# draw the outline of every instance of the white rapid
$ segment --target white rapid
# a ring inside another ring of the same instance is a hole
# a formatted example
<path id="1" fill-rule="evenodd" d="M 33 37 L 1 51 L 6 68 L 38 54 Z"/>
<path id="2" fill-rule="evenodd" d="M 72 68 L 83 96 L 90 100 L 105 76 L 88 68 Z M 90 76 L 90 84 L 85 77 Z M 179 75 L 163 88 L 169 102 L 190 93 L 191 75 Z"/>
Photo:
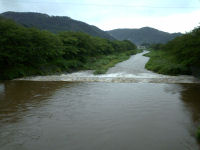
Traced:
<path id="1" fill-rule="evenodd" d="M 90 70 L 86 71 L 81 71 L 73 73 L 57 75 L 41 76 L 29 77 L 17 79 L 15 80 L 20 80 L 39 81 L 59 81 L 80 82 L 131 82 L 136 83 L 140 82 L 145 83 L 200 83 L 200 81 L 192 76 L 180 75 L 182 76 L 171 76 L 154 73 L 145 69 L 145 65 L 149 59 L 148 57 L 143 56 L 144 54 L 148 52 L 149 51 L 145 51 L 142 53 L 140 53 L 132 56 L 127 60 L 123 62 L 119 63 L 114 67 L 109 69 L 106 74 L 100 75 L 93 75 L 93 71 Z"/>

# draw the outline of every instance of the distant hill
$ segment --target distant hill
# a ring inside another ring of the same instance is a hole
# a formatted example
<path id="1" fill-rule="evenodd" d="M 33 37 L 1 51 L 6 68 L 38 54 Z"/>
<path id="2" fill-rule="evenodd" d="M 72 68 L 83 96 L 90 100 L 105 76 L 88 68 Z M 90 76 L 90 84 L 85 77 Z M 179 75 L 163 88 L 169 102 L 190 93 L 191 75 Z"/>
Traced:
<path id="1" fill-rule="evenodd" d="M 16 22 L 23 25 L 23 26 L 30 27 L 34 27 L 38 28 L 42 30 L 47 30 L 55 33 L 61 31 L 79 31 L 87 33 L 90 35 L 108 39 L 113 40 L 114 38 L 104 31 L 94 26 L 80 21 L 74 20 L 68 17 L 62 16 L 50 16 L 46 14 L 29 12 L 7 12 L 0 14 L 0 15 L 7 18 L 12 19 Z"/>
<path id="2" fill-rule="evenodd" d="M 139 45 L 143 43 L 150 43 L 148 44 L 157 43 L 164 43 L 168 42 L 168 41 L 173 39 L 178 36 L 183 35 L 180 33 L 175 33 L 171 34 L 166 32 L 160 31 L 156 29 L 148 27 L 142 27 L 144 28 L 136 29 L 118 29 L 107 31 L 110 35 L 119 40 L 129 40 L 136 44 L 137 45 Z"/>

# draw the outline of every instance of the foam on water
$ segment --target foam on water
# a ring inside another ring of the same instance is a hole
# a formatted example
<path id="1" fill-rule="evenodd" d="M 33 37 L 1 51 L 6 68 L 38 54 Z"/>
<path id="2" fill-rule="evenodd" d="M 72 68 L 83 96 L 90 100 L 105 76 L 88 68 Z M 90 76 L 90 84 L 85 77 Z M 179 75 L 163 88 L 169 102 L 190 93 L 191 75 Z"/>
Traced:
<path id="1" fill-rule="evenodd" d="M 0 93 L 3 93 L 5 89 L 5 88 L 4 84 L 1 84 L 0 82 Z"/>
<path id="2" fill-rule="evenodd" d="M 79 82 L 131 82 L 136 83 L 140 82 L 147 83 L 200 83 L 200 81 L 194 77 L 192 76 L 188 76 L 184 75 L 180 76 L 170 76 L 158 74 L 152 72 L 145 69 L 145 65 L 147 62 L 149 58 L 142 55 L 148 52 L 147 51 L 143 51 L 145 52 L 133 56 L 128 60 L 120 63 L 118 64 L 114 67 L 110 68 L 106 74 L 100 75 L 94 75 L 92 70 L 85 71 L 81 71 L 73 73 L 57 75 L 41 76 L 22 78 L 16 80 L 40 81 L 60 81 Z"/>
<path id="3" fill-rule="evenodd" d="M 100 75 L 93 75 L 91 71 L 81 71 L 76 73 L 66 74 L 56 75 L 42 76 L 30 77 L 18 79 L 17 80 L 39 81 L 60 81 L 79 82 L 131 82 L 136 83 L 140 82 L 145 83 L 187 83 L 200 83 L 200 81 L 197 79 L 191 76 L 173 76 L 157 75 L 144 73 L 137 75 L 131 74 L 127 74 L 123 72 L 119 73 L 108 74 Z"/>

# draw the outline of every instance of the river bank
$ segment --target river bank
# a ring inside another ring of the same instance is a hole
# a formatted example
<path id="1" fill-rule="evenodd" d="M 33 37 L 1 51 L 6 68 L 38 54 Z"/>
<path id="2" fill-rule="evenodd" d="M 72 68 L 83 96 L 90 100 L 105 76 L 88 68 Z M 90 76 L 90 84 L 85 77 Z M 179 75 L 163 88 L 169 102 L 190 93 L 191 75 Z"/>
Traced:
<path id="1" fill-rule="evenodd" d="M 16 80 L 37 81 L 60 81 L 79 82 L 103 82 L 134 83 L 139 83 L 137 82 L 146 83 L 200 83 L 200 81 L 194 77 L 192 76 L 188 76 L 184 75 L 180 76 L 171 76 L 159 74 L 153 72 L 146 69 L 145 68 L 145 64 L 149 61 L 149 57 L 142 56 L 147 53 L 148 53 L 148 51 L 144 51 L 144 52 L 133 55 L 127 60 L 119 63 L 117 64 L 113 67 L 109 68 L 107 72 L 104 74 L 92 74 L 95 72 L 91 70 L 85 70 L 79 71 L 72 73 L 66 73 L 55 75 L 39 76 L 35 76 L 16 79 Z"/>
<path id="2" fill-rule="evenodd" d="M 72 72 L 73 75 L 73 72 L 77 72 L 87 70 L 92 70 L 92 73 L 95 75 L 105 74 L 108 70 L 110 68 L 116 65 L 116 64 L 129 59 L 132 56 L 142 52 L 142 50 L 137 49 L 135 50 L 131 50 L 123 52 L 115 53 L 107 55 L 102 55 L 95 57 L 88 57 L 85 63 L 80 63 L 76 65 L 76 62 L 70 65 L 73 66 L 72 69 L 68 69 L 66 65 L 66 67 L 62 67 L 62 69 L 58 67 L 52 66 L 49 68 L 48 66 L 45 70 L 47 71 L 42 71 L 42 73 L 39 69 L 36 73 L 30 74 L 23 74 L 22 78 L 28 78 L 32 76 L 36 76 L 41 75 L 45 77 L 46 76 L 55 76 L 53 75 L 59 76 L 63 74 L 68 74 Z M 64 68 L 66 69 L 63 69 Z"/>
<path id="3" fill-rule="evenodd" d="M 159 50 L 152 50 L 148 53 L 143 55 L 150 58 L 148 62 L 146 63 L 145 68 L 152 71 L 160 74 L 169 75 L 192 75 L 196 77 L 200 78 L 200 71 L 198 67 L 190 66 L 186 65 L 188 64 L 178 62 L 174 59 L 175 58 L 167 53 L 167 52 Z"/>
<path id="4" fill-rule="evenodd" d="M 146 68 L 153 71 L 161 74 L 174 75 L 184 75 L 182 74 L 188 75 L 192 75 L 200 78 L 200 43 L 200 27 L 197 27 L 191 31 L 182 35 L 182 36 L 177 37 L 174 39 L 165 44 L 154 44 L 149 47 L 152 49 L 149 54 L 145 55 L 150 57 L 150 61 L 146 64 Z"/>
<path id="5" fill-rule="evenodd" d="M 127 60 L 117 64 L 109 69 L 104 75 L 94 75 L 92 71 L 84 71 L 59 75 L 39 76 L 23 78 L 17 80 L 7 81 L 0 84 L 0 150 L 16 149 L 25 150 L 41 150 L 45 149 L 52 150 L 57 149 L 86 150 L 93 149 L 97 150 L 108 149 L 123 150 L 121 149 L 131 150 L 135 149 L 140 150 L 167 150 L 171 149 L 182 150 L 192 149 L 197 150 L 200 148 L 196 136 L 197 127 L 200 121 L 200 110 L 199 95 L 200 85 L 193 76 L 170 76 L 158 74 L 145 69 L 144 67 L 150 58 L 143 56 L 147 51 L 133 55 Z"/>
<path id="6" fill-rule="evenodd" d="M 95 71 L 93 73 L 97 75 L 98 74 L 103 74 L 107 72 L 109 68 L 113 67 L 114 66 L 118 63 L 126 60 L 130 58 L 131 55 L 134 55 L 142 52 L 143 51 L 138 49 L 136 50 L 132 50 L 125 52 L 121 53 L 117 53 L 110 55 L 106 55 L 95 58 L 93 58 L 89 59 L 87 63 L 85 65 L 84 63 L 83 69 L 86 70 L 91 70 Z"/>
<path id="7" fill-rule="evenodd" d="M 16 23 L 10 20 L 0 17 L 0 32 L 1 30 L 0 43 L 1 46 L 0 51 L 0 80 L 9 80 L 17 78 L 30 76 L 37 75 L 46 75 L 59 73 L 64 72 L 71 72 L 84 69 L 95 68 L 95 69 L 100 68 L 96 73 L 102 73 L 106 71 L 109 67 L 120 61 L 127 59 L 131 55 L 137 53 L 136 46 L 131 42 L 126 40 L 124 41 L 110 40 L 97 37 L 94 37 L 82 32 L 77 32 L 65 31 L 57 33 L 53 33 L 46 31 L 41 30 L 34 28 L 27 28 Z M 94 68 L 91 64 L 96 65 Z M 107 66 L 103 67 L 106 63 Z M 97 61 L 97 64 L 94 62 Z"/>

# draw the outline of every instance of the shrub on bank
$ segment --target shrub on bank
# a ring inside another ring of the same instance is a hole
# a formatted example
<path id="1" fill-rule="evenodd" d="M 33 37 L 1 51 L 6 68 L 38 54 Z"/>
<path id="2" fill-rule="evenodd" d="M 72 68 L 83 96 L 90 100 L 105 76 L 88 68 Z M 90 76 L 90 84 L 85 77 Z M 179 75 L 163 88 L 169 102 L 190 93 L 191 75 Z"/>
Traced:
<path id="1" fill-rule="evenodd" d="M 0 17 L 0 80 L 6 80 L 21 77 L 33 75 L 45 75 L 60 72 L 69 72 L 87 68 L 93 68 L 97 69 L 99 67 L 101 71 L 96 72 L 101 73 L 106 72 L 110 63 L 111 62 L 114 64 L 116 57 L 121 56 L 117 54 L 125 54 L 129 56 L 134 53 L 135 54 L 137 53 L 136 46 L 129 41 L 118 41 L 116 40 L 112 41 L 104 39 L 97 37 L 93 37 L 87 34 L 80 32 L 63 32 L 56 34 L 46 31 L 42 31 L 38 29 L 32 28 L 27 28 L 17 24 L 11 20 L 5 19 Z M 93 62 L 93 58 L 96 58 L 96 63 Z M 90 65 L 88 62 L 92 62 Z M 101 59 L 98 61 L 99 57 Z"/>
<path id="2" fill-rule="evenodd" d="M 200 142 L 200 126 L 197 131 L 197 138 Z"/>
<path id="3" fill-rule="evenodd" d="M 116 64 L 123 61 L 128 59 L 130 56 L 135 54 L 138 53 L 143 52 L 140 50 L 130 50 L 130 51 L 118 53 L 116 53 L 106 56 L 105 55 L 101 56 L 96 59 L 94 58 L 89 60 L 84 66 L 84 68 L 90 70 L 94 70 L 94 74 L 103 74 L 107 72 L 107 71 L 110 67 L 114 67 L 115 65 Z"/>
<path id="4" fill-rule="evenodd" d="M 173 56 L 171 56 L 167 53 L 163 51 L 152 51 L 147 54 L 144 55 L 150 57 L 150 59 L 145 66 L 146 69 L 162 74 L 169 75 L 175 75 L 186 74 L 190 74 L 190 68 L 186 65 L 183 63 L 177 62 Z"/>
<path id="5" fill-rule="evenodd" d="M 150 61 L 146 64 L 146 68 L 153 71 L 163 74 L 174 75 L 187 74 L 191 74 L 195 76 L 200 76 L 200 27 L 199 27 L 197 28 L 196 28 L 192 31 L 181 36 L 177 37 L 174 39 L 165 44 L 159 45 L 160 44 L 154 45 L 151 47 L 155 50 L 152 50 L 149 54 L 145 55 L 150 57 Z"/>

